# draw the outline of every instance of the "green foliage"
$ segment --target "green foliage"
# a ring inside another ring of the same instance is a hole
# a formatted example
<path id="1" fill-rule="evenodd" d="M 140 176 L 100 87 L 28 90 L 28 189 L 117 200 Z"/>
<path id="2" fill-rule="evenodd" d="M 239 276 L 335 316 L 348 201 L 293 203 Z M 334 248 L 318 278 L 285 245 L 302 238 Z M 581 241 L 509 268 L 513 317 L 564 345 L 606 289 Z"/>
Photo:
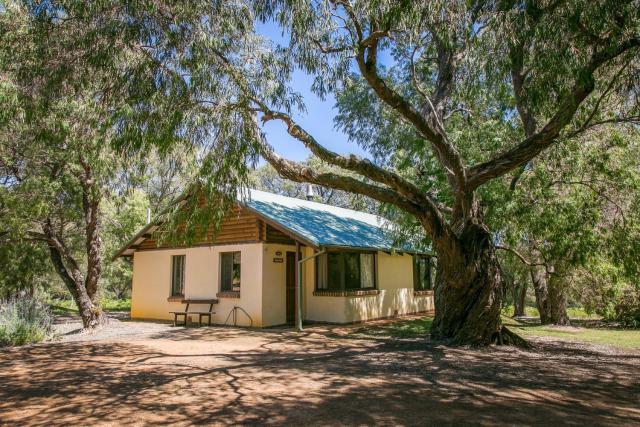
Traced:
<path id="1" fill-rule="evenodd" d="M 0 346 L 17 346 L 40 342 L 52 336 L 52 315 L 47 305 L 38 299 L 24 295 L 16 298 L 0 301 Z"/>
<path id="2" fill-rule="evenodd" d="M 83 34 L 83 42 L 74 46 L 79 29 L 64 25 L 66 13 L 81 12 L 84 6 L 75 2 L 48 2 L 39 6 L 27 2 L 5 1 L 0 10 L 0 110 L 0 222 L 0 295 L 14 294 L 21 289 L 46 288 L 59 295 L 60 280 L 56 279 L 49 252 L 52 237 L 45 232 L 45 227 L 56 234 L 55 239 L 64 246 L 66 271 L 77 265 L 83 276 L 87 274 L 88 253 L 86 235 L 88 228 L 87 205 L 96 204 L 96 225 L 99 238 L 96 247 L 102 273 L 100 293 L 125 299 L 130 293 L 131 267 L 126 261 L 111 262 L 110 256 L 144 224 L 147 208 L 151 207 L 154 216 L 167 207 L 169 201 L 184 189 L 186 179 L 194 174 L 191 165 L 196 150 L 179 151 L 164 147 L 126 156 L 115 144 L 119 126 L 111 120 L 116 107 L 105 102 L 102 83 L 112 81 L 109 66 L 124 66 L 125 57 L 111 45 L 101 43 L 99 33 Z M 92 54 L 107 55 L 100 57 L 74 57 L 89 38 Z"/>
<path id="3" fill-rule="evenodd" d="M 487 220 L 499 234 L 502 244 L 518 250 L 531 262 L 542 263 L 555 272 L 554 280 L 561 284 L 570 299 L 584 306 L 587 311 L 611 320 L 619 317 L 615 310 L 625 289 L 630 289 L 640 280 L 637 243 L 640 220 L 636 207 L 640 201 L 640 133 L 631 126 L 586 133 L 575 141 L 570 141 L 538 158 L 522 175 L 513 191 L 509 190 L 507 181 L 494 183 L 485 189 L 485 200 L 490 200 Z M 507 274 L 526 278 L 530 269 L 511 253 L 501 251 L 500 256 Z"/>
<path id="4" fill-rule="evenodd" d="M 46 248 L 41 245 L 30 242 L 15 242 L 11 243 L 0 243 L 0 299 L 4 299 L 24 291 L 32 294 L 49 288 L 51 282 L 56 280 L 51 273 L 49 255 Z"/>
<path id="5" fill-rule="evenodd" d="M 103 297 L 100 302 L 102 309 L 108 312 L 126 312 L 131 310 L 131 299 L 129 298 L 120 299 L 120 298 Z M 77 307 L 73 301 L 68 299 L 52 299 L 47 303 L 55 314 L 60 314 L 77 313 Z"/>
<path id="6" fill-rule="evenodd" d="M 620 296 L 616 301 L 614 308 L 614 314 L 613 319 L 626 326 L 637 328 L 640 328 L 640 289 L 636 284 L 636 287 L 627 287 L 622 291 Z"/>

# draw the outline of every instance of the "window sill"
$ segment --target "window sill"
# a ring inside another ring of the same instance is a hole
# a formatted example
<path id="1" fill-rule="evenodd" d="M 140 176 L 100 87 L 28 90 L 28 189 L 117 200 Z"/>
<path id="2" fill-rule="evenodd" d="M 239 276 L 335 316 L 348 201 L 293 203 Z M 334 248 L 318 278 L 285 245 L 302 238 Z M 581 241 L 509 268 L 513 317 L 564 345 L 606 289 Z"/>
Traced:
<path id="1" fill-rule="evenodd" d="M 380 290 L 374 289 L 369 290 L 357 290 L 339 291 L 317 290 L 313 292 L 313 296 L 324 296 L 339 297 L 362 296 L 372 296 L 380 294 Z"/>
<path id="2" fill-rule="evenodd" d="M 182 302 L 183 298 L 184 300 L 184 295 L 177 295 L 175 296 L 171 296 L 167 298 L 167 301 L 170 302 Z"/>
<path id="3" fill-rule="evenodd" d="M 219 292 L 215 295 L 219 298 L 240 298 L 240 291 L 221 291 L 223 292 Z"/>
<path id="4" fill-rule="evenodd" d="M 433 290 L 414 290 L 414 296 L 433 296 Z"/>

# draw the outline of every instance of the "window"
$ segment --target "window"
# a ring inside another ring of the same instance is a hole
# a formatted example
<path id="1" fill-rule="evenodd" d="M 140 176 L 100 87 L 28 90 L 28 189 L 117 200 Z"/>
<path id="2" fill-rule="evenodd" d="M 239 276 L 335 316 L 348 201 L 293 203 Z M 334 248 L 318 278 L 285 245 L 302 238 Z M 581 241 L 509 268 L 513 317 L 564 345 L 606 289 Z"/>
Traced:
<path id="1" fill-rule="evenodd" d="M 431 269 L 431 257 L 422 255 L 414 255 L 414 290 L 432 290 Z"/>
<path id="2" fill-rule="evenodd" d="M 348 252 L 329 252 L 316 257 L 316 288 L 319 290 L 348 290 L 371 289 L 375 289 L 375 253 Z"/>
<path id="3" fill-rule="evenodd" d="M 241 267 L 241 252 L 226 252 L 221 254 L 221 291 L 240 291 Z"/>
<path id="4" fill-rule="evenodd" d="M 184 286 L 185 264 L 185 255 L 177 255 L 172 257 L 172 267 L 171 290 L 171 296 L 184 296 Z"/>

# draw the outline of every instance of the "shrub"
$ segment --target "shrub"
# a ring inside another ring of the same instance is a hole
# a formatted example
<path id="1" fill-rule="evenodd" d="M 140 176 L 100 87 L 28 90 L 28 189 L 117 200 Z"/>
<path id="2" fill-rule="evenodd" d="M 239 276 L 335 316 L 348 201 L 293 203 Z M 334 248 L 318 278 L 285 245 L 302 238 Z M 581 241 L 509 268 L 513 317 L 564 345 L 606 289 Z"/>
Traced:
<path id="1" fill-rule="evenodd" d="M 636 328 L 640 327 L 640 289 L 631 287 L 627 287 L 623 292 L 621 296 L 618 300 L 615 306 L 615 319 L 626 326 Z"/>
<path id="2" fill-rule="evenodd" d="M 0 346 L 17 346 L 26 344 L 39 342 L 51 336 L 52 332 L 52 315 L 50 310 L 46 304 L 35 298 L 26 296 L 0 301 Z"/>

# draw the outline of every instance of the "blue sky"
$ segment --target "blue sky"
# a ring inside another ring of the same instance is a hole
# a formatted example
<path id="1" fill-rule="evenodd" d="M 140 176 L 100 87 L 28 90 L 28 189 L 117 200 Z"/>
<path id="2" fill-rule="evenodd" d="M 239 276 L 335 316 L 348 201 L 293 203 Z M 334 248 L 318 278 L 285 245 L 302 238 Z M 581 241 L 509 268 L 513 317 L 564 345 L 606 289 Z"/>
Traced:
<path id="1" fill-rule="evenodd" d="M 294 117 L 297 122 L 324 146 L 341 154 L 352 153 L 362 156 L 367 156 L 367 153 L 356 144 L 348 141 L 346 135 L 335 129 L 333 119 L 336 114 L 334 109 L 335 98 L 328 95 L 324 101 L 311 92 L 312 77 L 299 70 L 294 73 L 292 84 L 292 88 L 302 94 L 307 110 L 306 114 L 295 114 Z M 277 153 L 291 160 L 305 160 L 311 153 L 298 141 L 292 138 L 287 134 L 285 126 L 281 122 L 271 121 L 263 128 L 271 145 L 275 148 Z M 280 28 L 274 23 L 257 24 L 258 33 L 269 38 L 276 42 L 286 42 L 282 36 Z"/>

